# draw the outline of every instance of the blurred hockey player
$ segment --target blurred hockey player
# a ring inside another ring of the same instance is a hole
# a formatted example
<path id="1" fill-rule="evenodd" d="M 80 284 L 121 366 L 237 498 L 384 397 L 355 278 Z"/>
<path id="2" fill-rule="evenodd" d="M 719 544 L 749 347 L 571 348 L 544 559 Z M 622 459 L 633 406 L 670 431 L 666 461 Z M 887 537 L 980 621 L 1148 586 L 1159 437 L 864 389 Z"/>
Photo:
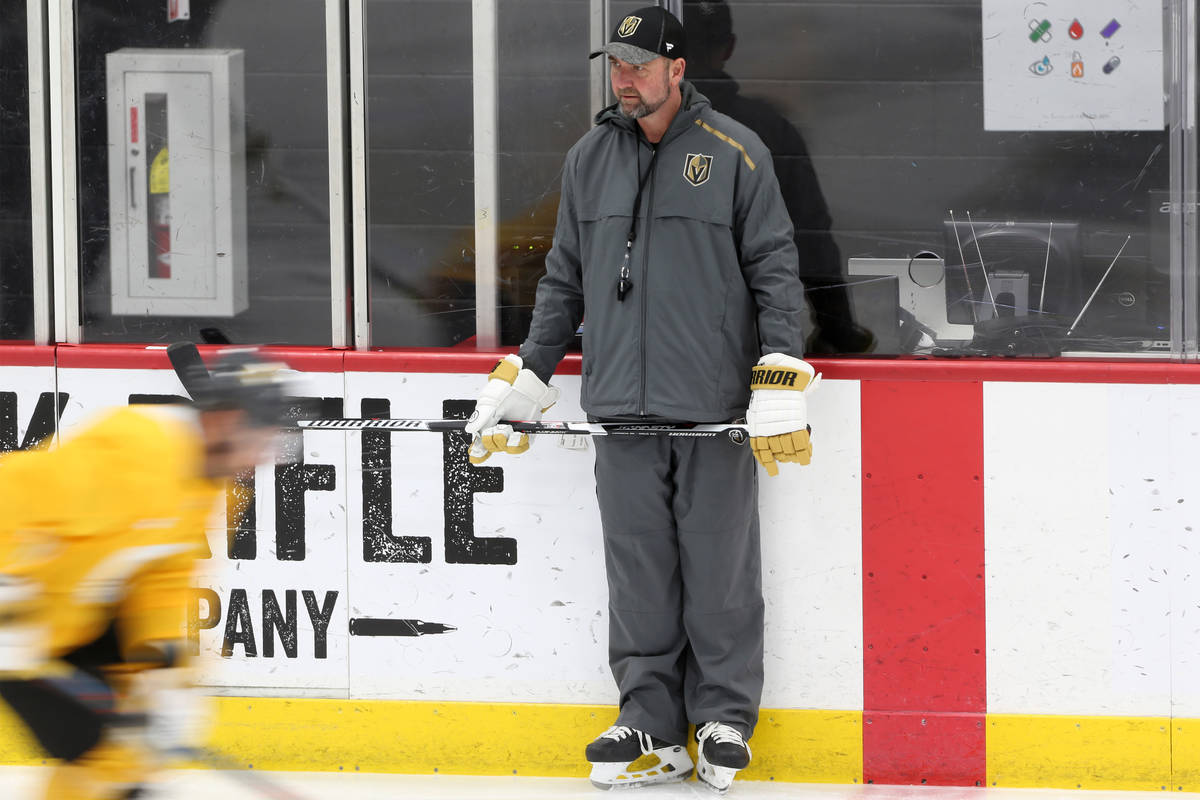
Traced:
<path id="1" fill-rule="evenodd" d="M 204 530 L 227 479 L 271 457 L 285 396 L 281 370 L 247 350 L 224 354 L 213 371 L 185 378 L 196 407 L 135 405 L 107 411 L 57 445 L 0 457 L 0 693 L 50 756 L 62 760 L 49 777 L 44 796 L 56 800 L 111 800 L 143 796 L 154 770 L 204 737 L 207 718 L 203 700 L 190 685 L 186 660 L 186 605 L 196 557 L 207 553 Z"/>

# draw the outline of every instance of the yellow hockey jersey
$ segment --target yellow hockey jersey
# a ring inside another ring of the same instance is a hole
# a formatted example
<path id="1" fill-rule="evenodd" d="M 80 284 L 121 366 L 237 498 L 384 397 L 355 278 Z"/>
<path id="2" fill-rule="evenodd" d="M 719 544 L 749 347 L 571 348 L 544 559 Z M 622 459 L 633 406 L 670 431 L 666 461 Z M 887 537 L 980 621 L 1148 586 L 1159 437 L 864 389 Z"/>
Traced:
<path id="1" fill-rule="evenodd" d="M 221 491 L 221 484 L 203 478 L 203 441 L 198 424 L 174 410 L 151 406 L 128 406 L 107 413 L 56 447 L 0 455 L 0 579 L 10 587 L 26 587 L 26 599 L 10 605 L 0 618 L 36 633 L 38 648 L 46 658 L 56 658 L 97 639 L 115 621 L 123 655 L 147 641 L 182 641 L 186 635 L 185 611 L 196 557 L 206 554 L 205 524 Z"/>

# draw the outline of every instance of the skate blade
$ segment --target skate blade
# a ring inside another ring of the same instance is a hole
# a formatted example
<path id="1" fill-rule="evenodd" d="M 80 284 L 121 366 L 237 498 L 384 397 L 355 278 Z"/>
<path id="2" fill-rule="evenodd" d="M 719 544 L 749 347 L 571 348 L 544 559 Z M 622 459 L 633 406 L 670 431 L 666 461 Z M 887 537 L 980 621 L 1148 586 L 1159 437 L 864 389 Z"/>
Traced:
<path id="1" fill-rule="evenodd" d="M 594 787 L 603 791 L 631 791 L 653 785 L 659 785 L 687 780 L 693 773 L 693 768 L 680 772 L 675 772 L 645 779 L 624 781 L 615 783 L 603 783 L 596 780 L 589 780 Z"/>
<path id="2" fill-rule="evenodd" d="M 701 760 L 697 774 L 699 781 L 712 791 L 719 795 L 724 795 L 729 791 L 735 776 L 739 769 L 715 766 Z"/>

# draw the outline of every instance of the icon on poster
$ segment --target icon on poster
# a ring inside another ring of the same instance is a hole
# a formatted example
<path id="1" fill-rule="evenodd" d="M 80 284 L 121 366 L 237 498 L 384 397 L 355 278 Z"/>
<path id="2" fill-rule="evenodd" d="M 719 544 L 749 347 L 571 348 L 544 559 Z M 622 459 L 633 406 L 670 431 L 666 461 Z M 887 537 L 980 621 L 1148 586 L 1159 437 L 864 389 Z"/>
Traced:
<path id="1" fill-rule="evenodd" d="M 1072 40 L 1077 40 L 1081 39 L 1084 33 L 1083 27 L 1079 20 L 1075 19 L 1068 28 L 1068 34 Z"/>
<path id="2" fill-rule="evenodd" d="M 1030 71 L 1034 74 L 1040 76 L 1048 75 L 1053 71 L 1053 67 L 1048 56 L 1044 56 L 1040 61 L 1033 62 L 1029 67 Z"/>
<path id="3" fill-rule="evenodd" d="M 1052 38 L 1050 33 L 1051 23 L 1048 19 L 1039 21 L 1034 19 L 1029 22 L 1030 34 L 1030 40 L 1035 43 L 1040 42 L 1048 43 Z"/>
<path id="4" fill-rule="evenodd" d="M 1121 63 L 1121 59 L 1117 56 L 1113 56 L 1102 68 L 1104 73 L 1111 74 Z"/>
<path id="5" fill-rule="evenodd" d="M 1114 17 L 1100 32 L 1100 34 L 1103 38 L 1108 39 L 1114 35 L 1121 26 L 1119 22 Z"/>
<path id="6" fill-rule="evenodd" d="M 1077 50 L 1073 54 L 1070 69 L 1072 78 L 1084 78 L 1084 66 L 1081 55 Z"/>

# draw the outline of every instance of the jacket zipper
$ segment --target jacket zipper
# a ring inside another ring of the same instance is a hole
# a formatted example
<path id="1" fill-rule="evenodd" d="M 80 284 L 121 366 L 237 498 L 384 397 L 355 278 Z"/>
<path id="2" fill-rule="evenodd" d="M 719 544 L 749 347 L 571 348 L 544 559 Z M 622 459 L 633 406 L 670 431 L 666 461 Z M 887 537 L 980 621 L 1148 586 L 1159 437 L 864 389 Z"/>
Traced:
<path id="1" fill-rule="evenodd" d="M 645 288 L 642 294 L 640 336 L 640 370 L 641 378 L 639 413 L 642 417 L 647 415 L 646 401 L 647 391 L 647 369 L 646 336 L 649 299 L 649 284 L 648 280 L 649 262 L 649 244 L 652 222 L 653 196 L 656 162 L 650 166 L 650 174 L 648 178 L 648 194 L 645 207 L 646 219 L 643 234 L 643 270 L 641 282 Z M 655 149 L 660 145 L 651 145 Z"/>

